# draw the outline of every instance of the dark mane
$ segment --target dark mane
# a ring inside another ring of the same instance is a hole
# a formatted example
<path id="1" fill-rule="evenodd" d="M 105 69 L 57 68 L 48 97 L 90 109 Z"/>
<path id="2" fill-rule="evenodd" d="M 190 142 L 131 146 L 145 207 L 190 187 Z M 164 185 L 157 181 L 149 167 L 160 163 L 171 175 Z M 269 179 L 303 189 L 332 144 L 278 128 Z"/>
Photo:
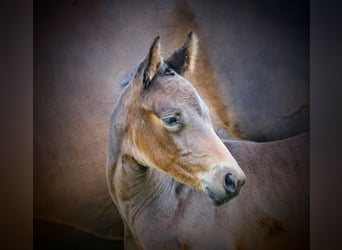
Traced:
<path id="1" fill-rule="evenodd" d="M 118 83 L 121 89 L 123 89 L 130 84 L 132 80 L 137 73 L 141 64 L 142 63 L 137 63 L 130 71 L 125 74 L 122 80 Z M 165 62 L 158 73 L 160 75 L 165 75 L 174 74 L 172 70 L 170 72 L 171 67 L 166 63 Z"/>
<path id="2" fill-rule="evenodd" d="M 139 63 L 135 65 L 134 66 L 130 71 L 125 74 L 123 78 L 119 83 L 120 88 L 123 89 L 130 84 L 132 80 L 136 74 L 138 70 L 140 63 Z"/>

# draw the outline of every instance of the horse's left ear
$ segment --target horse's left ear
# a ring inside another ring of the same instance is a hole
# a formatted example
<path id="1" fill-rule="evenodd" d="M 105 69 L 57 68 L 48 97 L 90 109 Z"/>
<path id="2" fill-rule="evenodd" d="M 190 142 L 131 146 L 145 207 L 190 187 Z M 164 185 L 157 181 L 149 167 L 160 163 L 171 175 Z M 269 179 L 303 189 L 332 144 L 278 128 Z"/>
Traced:
<path id="1" fill-rule="evenodd" d="M 198 50 L 198 39 L 196 35 L 196 34 L 191 31 L 189 31 L 187 35 L 186 40 L 182 47 L 180 48 L 171 55 L 166 61 L 166 62 L 169 66 L 171 68 L 177 72 L 178 74 L 182 74 L 187 71 L 192 72 L 195 68 L 196 59 Z"/>
<path id="2" fill-rule="evenodd" d="M 143 79 L 142 79 L 144 86 L 145 89 L 149 87 L 153 79 L 156 75 L 161 67 L 163 63 L 163 59 L 160 53 L 160 38 L 158 35 L 154 40 L 150 48 L 149 53 L 145 59 L 142 65 L 143 67 L 142 75 Z"/>

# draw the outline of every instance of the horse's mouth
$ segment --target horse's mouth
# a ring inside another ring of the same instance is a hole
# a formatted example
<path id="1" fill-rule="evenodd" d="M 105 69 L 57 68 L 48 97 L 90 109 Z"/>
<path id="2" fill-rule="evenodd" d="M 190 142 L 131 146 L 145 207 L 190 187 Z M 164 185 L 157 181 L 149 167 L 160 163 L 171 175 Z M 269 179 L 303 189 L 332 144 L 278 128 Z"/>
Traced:
<path id="1" fill-rule="evenodd" d="M 206 185 L 204 185 L 206 190 L 206 192 L 212 201 L 215 206 L 219 206 L 227 202 L 237 196 L 239 192 L 232 194 L 225 193 L 225 195 L 220 195 L 213 191 Z"/>

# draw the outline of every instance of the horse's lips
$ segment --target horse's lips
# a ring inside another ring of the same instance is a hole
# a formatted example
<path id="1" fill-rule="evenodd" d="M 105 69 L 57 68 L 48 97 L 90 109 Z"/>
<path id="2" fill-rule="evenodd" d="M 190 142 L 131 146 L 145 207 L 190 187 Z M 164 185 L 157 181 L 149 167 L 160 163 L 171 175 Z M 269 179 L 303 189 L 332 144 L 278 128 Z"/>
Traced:
<path id="1" fill-rule="evenodd" d="M 212 200 L 214 204 L 214 205 L 218 206 L 222 205 L 225 201 L 223 199 L 219 199 L 207 186 L 206 188 L 207 192 L 209 196 Z"/>
<path id="2" fill-rule="evenodd" d="M 220 197 L 214 192 L 210 189 L 207 181 L 203 180 L 202 181 L 203 185 L 205 188 L 206 192 L 213 202 L 215 206 L 219 206 L 230 200 L 236 196 L 238 194 L 234 195 L 228 195 L 224 197 Z"/>

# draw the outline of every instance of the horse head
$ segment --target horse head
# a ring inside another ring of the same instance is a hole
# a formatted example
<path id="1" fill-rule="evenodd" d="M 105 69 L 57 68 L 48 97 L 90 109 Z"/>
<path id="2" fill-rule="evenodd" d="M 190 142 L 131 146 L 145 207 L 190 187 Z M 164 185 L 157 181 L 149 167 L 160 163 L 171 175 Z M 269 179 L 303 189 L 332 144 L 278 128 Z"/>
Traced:
<path id="1" fill-rule="evenodd" d="M 210 119 L 208 108 L 195 89 L 189 81 L 183 77 L 185 72 L 192 72 L 195 68 L 197 49 L 197 37 L 191 30 L 187 35 L 185 43 L 169 57 L 165 61 L 160 52 L 160 40 L 159 36 L 155 38 L 146 57 L 140 64 L 130 82 L 124 89 L 125 97 L 120 101 L 126 124 L 122 130 L 124 137 L 121 150 L 128 154 L 141 166 L 153 168 L 166 173 L 183 184 L 190 186 L 209 195 L 215 205 L 220 205 L 236 196 L 245 182 L 245 175 L 234 158 L 216 134 Z"/>

